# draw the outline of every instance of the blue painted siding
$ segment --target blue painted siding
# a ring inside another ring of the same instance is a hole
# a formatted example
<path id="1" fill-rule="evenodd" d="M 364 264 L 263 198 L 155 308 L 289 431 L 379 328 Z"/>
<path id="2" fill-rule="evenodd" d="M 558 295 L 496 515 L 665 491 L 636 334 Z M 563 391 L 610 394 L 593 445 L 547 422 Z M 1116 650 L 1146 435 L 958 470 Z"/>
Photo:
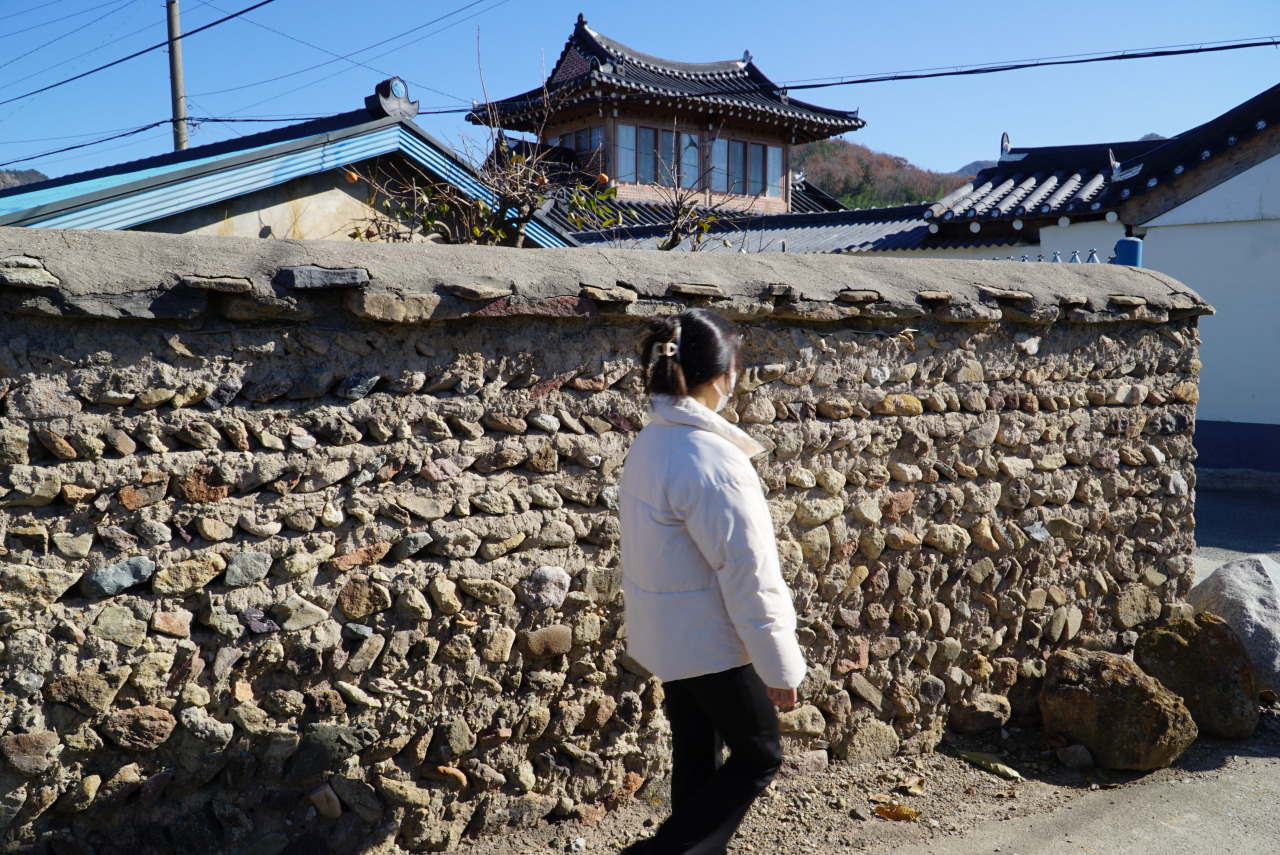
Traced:
<path id="1" fill-rule="evenodd" d="M 178 166 L 164 166 L 88 180 L 74 184 L 63 185 L 0 198 L 0 216 L 37 207 L 66 199 L 120 186 L 124 184 L 164 174 L 179 168 L 185 169 L 236 156 L 259 149 L 248 149 L 180 163 Z"/>
<path id="2" fill-rule="evenodd" d="M 159 219 L 386 154 L 399 151 L 474 198 L 493 204 L 493 195 L 472 173 L 452 158 L 402 125 L 394 125 L 357 136 L 333 141 L 302 150 L 275 155 L 196 176 L 176 177 L 172 182 L 132 192 L 125 186 L 137 181 L 189 170 L 194 166 L 239 157 L 243 151 L 38 191 L 0 200 L 0 215 L 22 211 L 115 187 L 122 188 L 118 194 L 80 209 L 56 214 L 31 222 L 31 227 L 122 230 Z M 525 232 L 540 247 L 567 247 L 569 243 L 541 223 L 531 222 Z"/>

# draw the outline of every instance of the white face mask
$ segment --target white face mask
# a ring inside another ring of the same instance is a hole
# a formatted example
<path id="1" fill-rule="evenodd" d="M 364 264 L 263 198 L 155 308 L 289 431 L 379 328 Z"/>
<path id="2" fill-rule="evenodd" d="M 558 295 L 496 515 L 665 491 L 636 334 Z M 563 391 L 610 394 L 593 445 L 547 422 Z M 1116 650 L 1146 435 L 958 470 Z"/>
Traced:
<path id="1" fill-rule="evenodd" d="M 714 409 L 717 413 L 722 411 L 728 403 L 736 386 L 736 372 L 731 370 L 728 376 L 728 381 L 727 392 L 721 392 L 717 403 Z M 718 385 L 716 390 L 719 391 Z"/>

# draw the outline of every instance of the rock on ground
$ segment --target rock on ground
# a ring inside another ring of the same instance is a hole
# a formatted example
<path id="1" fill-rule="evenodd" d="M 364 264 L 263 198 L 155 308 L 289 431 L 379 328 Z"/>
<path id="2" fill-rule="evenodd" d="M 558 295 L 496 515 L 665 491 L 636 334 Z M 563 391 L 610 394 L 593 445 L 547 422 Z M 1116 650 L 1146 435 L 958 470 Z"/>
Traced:
<path id="1" fill-rule="evenodd" d="M 1087 747 L 1099 766 L 1116 769 L 1150 770 L 1169 766 L 1194 740 L 1199 733 L 1192 716 L 1180 699 L 1127 658 L 1102 651 L 1059 651 L 1050 656 L 1039 701 L 1046 734 L 1051 737 L 1058 736 Z"/>
<path id="2" fill-rule="evenodd" d="M 1133 657 L 1140 668 L 1183 699 L 1201 733 L 1228 738 L 1246 738 L 1253 733 L 1259 718 L 1258 693 L 1254 672 L 1244 645 L 1224 620 L 1206 612 L 1196 616 L 1194 620 L 1177 620 L 1142 634 L 1135 648 Z"/>
<path id="3" fill-rule="evenodd" d="M 1189 592 L 1187 599 L 1197 613 L 1208 612 L 1221 617 L 1240 638 L 1248 652 L 1253 665 L 1259 690 L 1280 691 L 1280 564 L 1266 555 L 1253 555 L 1223 564 Z"/>

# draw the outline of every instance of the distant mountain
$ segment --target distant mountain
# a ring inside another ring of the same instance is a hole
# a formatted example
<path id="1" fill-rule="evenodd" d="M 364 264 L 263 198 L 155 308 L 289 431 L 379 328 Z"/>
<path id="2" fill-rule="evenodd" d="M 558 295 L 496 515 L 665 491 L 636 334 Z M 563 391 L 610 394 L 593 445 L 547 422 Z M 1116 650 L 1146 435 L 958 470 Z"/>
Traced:
<path id="1" fill-rule="evenodd" d="M 851 208 L 885 207 L 936 201 L 965 183 L 969 176 L 935 172 L 917 167 L 902 157 L 880 152 L 840 139 L 831 139 L 794 147 L 792 151 L 792 170 L 804 173 L 807 180 Z"/>
<path id="2" fill-rule="evenodd" d="M 18 170 L 14 171 L 0 170 L 0 189 L 5 189 L 21 185 L 47 180 L 47 176 L 36 170 Z"/>
<path id="3" fill-rule="evenodd" d="M 1148 133 L 1140 138 L 1140 141 L 1161 140 L 1168 139 L 1164 136 L 1156 133 Z"/>
<path id="4" fill-rule="evenodd" d="M 957 174 L 967 176 L 972 176 L 984 169 L 996 166 L 999 161 L 987 160 L 976 160 L 963 166 L 955 172 Z"/>

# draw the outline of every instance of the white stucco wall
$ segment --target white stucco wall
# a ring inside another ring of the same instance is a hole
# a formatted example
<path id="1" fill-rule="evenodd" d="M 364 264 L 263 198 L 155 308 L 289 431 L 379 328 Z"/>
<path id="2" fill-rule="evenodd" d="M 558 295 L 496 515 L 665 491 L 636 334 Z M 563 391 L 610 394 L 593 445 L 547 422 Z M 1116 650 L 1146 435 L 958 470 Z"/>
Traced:
<path id="1" fill-rule="evenodd" d="M 338 169 L 296 179 L 286 183 L 140 225 L 136 230 L 183 234 L 196 234 L 243 237 L 337 240 L 349 240 L 348 233 L 372 216 L 364 200 L 369 190 L 364 180 L 349 184 Z"/>
<path id="2" fill-rule="evenodd" d="M 1061 262 L 1069 262 L 1073 251 L 1079 251 L 1080 262 L 1086 262 L 1091 250 L 1096 248 L 1099 262 L 1106 263 L 1114 253 L 1116 242 L 1125 236 L 1125 227 L 1121 222 L 1109 223 L 1103 220 L 1078 222 L 1065 227 L 1054 224 L 1040 228 L 1040 247 L 1038 252 L 1044 254 L 1046 261 L 1051 261 L 1055 251 L 1061 252 Z"/>
<path id="3" fill-rule="evenodd" d="M 1217 309 L 1217 315 L 1200 319 L 1202 369 L 1198 413 L 1199 419 L 1272 424 L 1280 424 L 1280 253 L 1280 219 L 1150 227 L 1144 239 L 1144 266 L 1168 274 L 1194 289 Z"/>
<path id="4" fill-rule="evenodd" d="M 1276 155 L 1145 224 L 1147 227 L 1280 219 L 1280 155 Z"/>

